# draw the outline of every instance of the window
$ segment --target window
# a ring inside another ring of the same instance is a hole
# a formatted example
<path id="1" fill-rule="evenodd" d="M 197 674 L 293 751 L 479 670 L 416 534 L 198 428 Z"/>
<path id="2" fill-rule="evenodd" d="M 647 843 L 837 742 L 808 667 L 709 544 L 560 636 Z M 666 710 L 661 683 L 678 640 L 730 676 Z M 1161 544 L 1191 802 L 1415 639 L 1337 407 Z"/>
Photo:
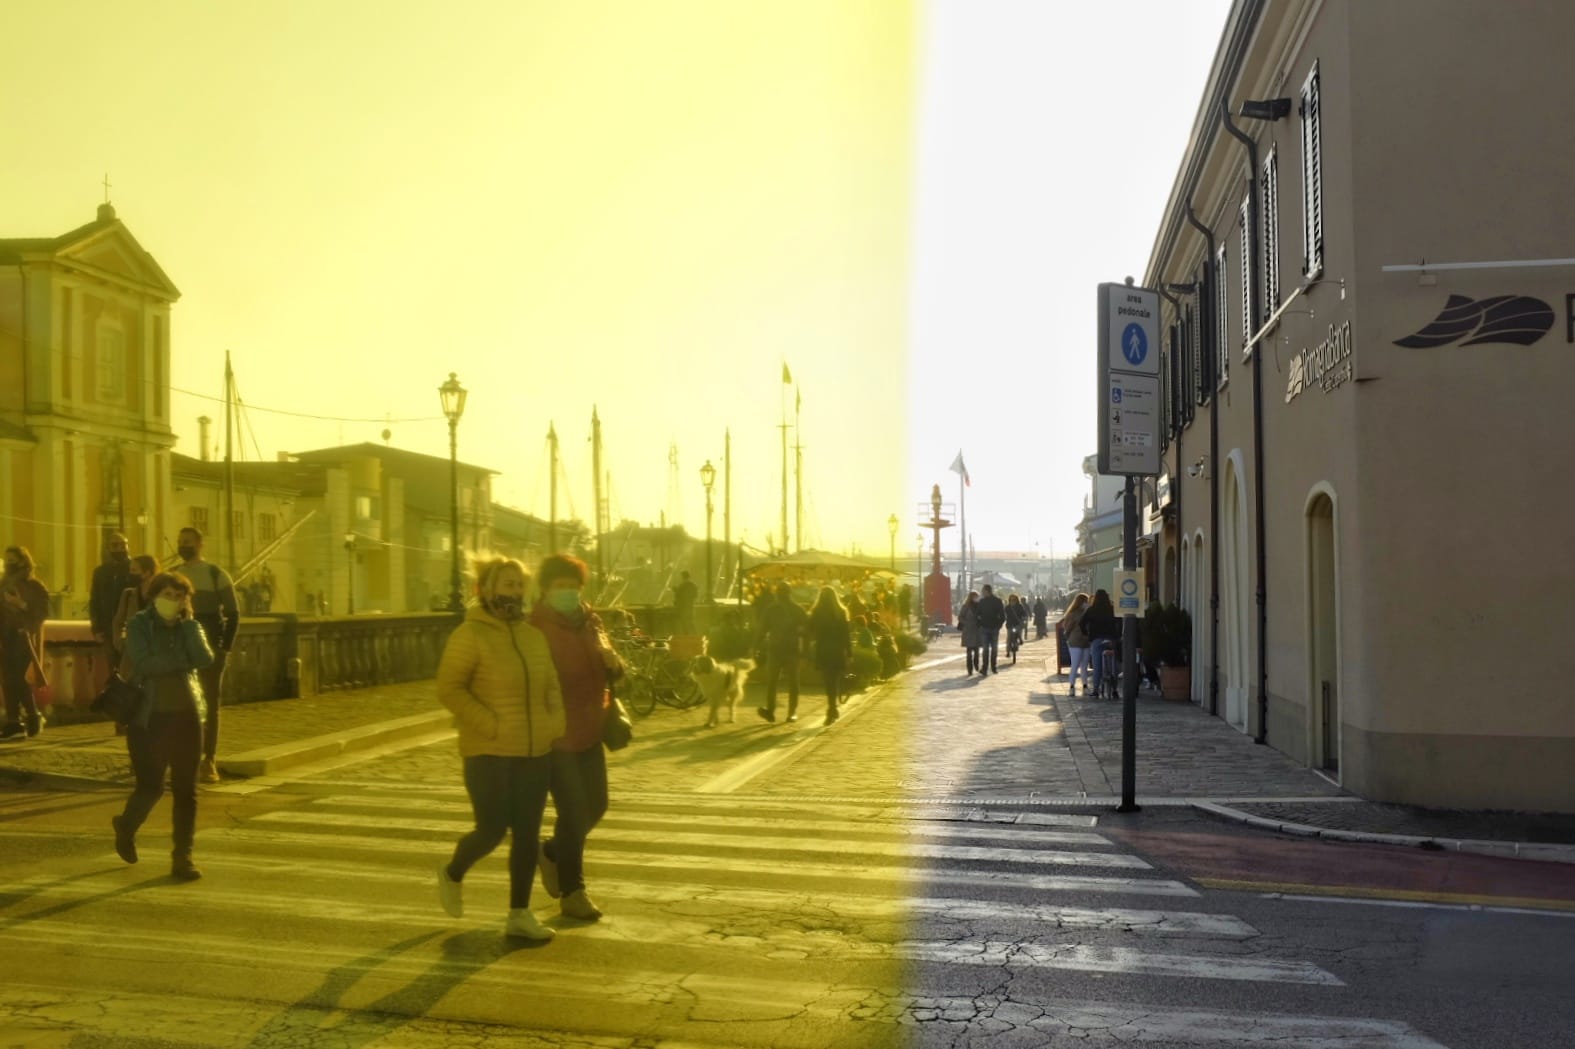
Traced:
<path id="1" fill-rule="evenodd" d="M 258 513 L 257 518 L 257 540 L 266 542 L 276 539 L 276 530 L 275 515 L 271 513 Z"/>
<path id="2" fill-rule="evenodd" d="M 101 325 L 97 330 L 95 363 L 96 377 L 96 393 L 98 401 L 117 404 L 125 401 L 125 359 L 124 334 L 116 327 Z"/>
<path id="3" fill-rule="evenodd" d="M 1239 241 L 1241 317 L 1241 329 L 1244 356 L 1250 352 L 1249 344 L 1254 334 L 1254 324 L 1251 280 L 1253 255 L 1250 235 L 1251 199 L 1250 195 L 1242 201 L 1239 211 L 1240 236 Z"/>
<path id="4" fill-rule="evenodd" d="M 231 518 L 234 534 L 234 538 L 239 539 L 244 537 L 245 533 L 244 527 L 245 515 L 243 511 L 232 511 Z"/>
<path id="5" fill-rule="evenodd" d="M 192 506 L 190 509 L 190 526 L 206 534 L 208 527 L 208 512 L 206 507 Z"/>
<path id="6" fill-rule="evenodd" d="M 1263 255 L 1265 316 L 1271 316 L 1280 304 L 1278 163 L 1277 158 L 1277 147 L 1271 147 L 1264 163 L 1261 181 L 1261 193 L 1263 225 Z"/>
<path id="7" fill-rule="evenodd" d="M 357 496 L 355 503 L 356 516 L 358 520 L 365 521 L 377 520 L 380 512 L 380 501 L 378 496 Z"/>
<path id="8" fill-rule="evenodd" d="M 1321 114 L 1319 65 L 1315 62 L 1301 90 L 1301 130 L 1304 222 L 1304 249 L 1303 272 L 1310 280 L 1322 274 L 1324 259 L 1323 226 L 1323 190 L 1321 180 Z"/>
<path id="9" fill-rule="evenodd" d="M 1214 320 L 1216 380 L 1218 388 L 1222 389 L 1228 384 L 1228 367 L 1229 363 L 1227 325 L 1228 312 L 1227 251 L 1226 245 L 1219 244 L 1216 252 L 1214 276 L 1214 286 L 1216 301 Z"/>

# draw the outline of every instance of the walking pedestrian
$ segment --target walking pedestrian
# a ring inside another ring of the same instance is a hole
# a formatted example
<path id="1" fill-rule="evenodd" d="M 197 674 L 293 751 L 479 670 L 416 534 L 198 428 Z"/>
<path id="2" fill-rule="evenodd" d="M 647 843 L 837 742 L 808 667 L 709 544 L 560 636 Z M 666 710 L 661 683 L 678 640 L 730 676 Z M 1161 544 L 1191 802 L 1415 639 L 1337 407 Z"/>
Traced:
<path id="1" fill-rule="evenodd" d="M 129 619 L 126 643 L 132 683 L 140 687 L 143 699 L 128 716 L 127 745 L 136 784 L 120 815 L 112 819 L 117 854 L 130 865 L 139 861 L 134 837 L 163 793 L 167 773 L 172 797 L 172 877 L 192 881 L 203 876 L 192 860 L 197 804 L 197 777 L 202 748 L 205 699 L 199 674 L 215 660 L 208 639 L 193 614 L 191 583 L 173 572 L 156 574 L 149 585 L 153 603 Z"/>
<path id="2" fill-rule="evenodd" d="M 674 602 L 676 613 L 676 634 L 693 635 L 696 630 L 694 608 L 699 588 L 692 580 L 688 571 L 681 571 L 681 583 L 674 590 Z"/>
<path id="3" fill-rule="evenodd" d="M 790 587 L 785 582 L 776 585 L 774 600 L 763 610 L 759 633 L 766 657 L 767 670 L 766 689 L 766 706 L 756 709 L 760 716 L 771 723 L 776 721 L 778 685 L 782 677 L 786 676 L 789 700 L 786 721 L 796 722 L 800 682 L 799 662 L 802 640 L 807 620 L 806 612 L 793 600 Z"/>
<path id="4" fill-rule="evenodd" d="M 223 678 L 229 652 L 233 645 L 239 626 L 239 612 L 232 580 L 222 569 L 202 558 L 204 539 L 202 532 L 195 527 L 185 527 L 177 535 L 177 552 L 183 561 L 173 569 L 191 582 L 194 616 L 203 628 L 214 655 L 212 662 L 201 670 L 199 675 L 206 702 L 202 759 L 199 770 L 199 780 L 204 783 L 217 783 L 216 753 L 219 736 Z"/>
<path id="5" fill-rule="evenodd" d="M 158 573 L 157 563 L 151 555 L 143 554 L 132 558 L 130 562 L 130 584 L 121 592 L 110 626 L 110 643 L 116 654 L 112 666 L 120 668 L 122 678 L 129 681 L 131 676 L 130 665 L 125 640 L 127 628 L 132 617 L 150 604 L 152 599 L 149 587 Z"/>
<path id="6" fill-rule="evenodd" d="M 1090 657 L 1093 669 L 1093 694 L 1100 695 L 1103 681 L 1103 652 L 1121 639 L 1121 622 L 1114 613 L 1113 605 L 1107 591 L 1100 589 L 1095 593 L 1087 611 L 1082 615 L 1081 624 L 1089 639 Z"/>
<path id="7" fill-rule="evenodd" d="M 1047 619 L 1048 609 L 1042 595 L 1036 595 L 1032 608 L 1032 612 L 1036 633 L 1036 640 L 1045 638 L 1048 634 L 1048 623 Z"/>
<path id="8" fill-rule="evenodd" d="M 908 627 L 911 621 L 913 590 L 911 584 L 904 583 L 898 593 L 898 603 L 899 611 L 904 628 Z"/>
<path id="9" fill-rule="evenodd" d="M 825 725 L 831 725 L 839 719 L 839 701 L 842 683 L 851 654 L 852 642 L 848 613 L 831 587 L 823 586 L 809 615 L 809 633 L 813 643 L 814 661 L 822 676 L 827 699 Z"/>
<path id="10" fill-rule="evenodd" d="M 528 576 L 518 561 L 499 557 L 477 566 L 477 601 L 445 644 L 437 674 L 438 700 L 455 715 L 465 785 L 473 810 L 475 827 L 457 842 L 451 860 L 438 866 L 436 874 L 440 905 L 453 918 L 463 917 L 462 880 L 470 868 L 498 846 L 506 834 L 512 834 L 509 859 L 510 897 L 505 933 L 537 941 L 551 940 L 555 931 L 540 922 L 529 907 L 539 850 L 539 833 L 554 770 L 554 747 L 567 731 L 563 696 L 546 637 L 523 618 Z"/>
<path id="11" fill-rule="evenodd" d="M 976 669 L 983 675 L 986 671 L 982 650 L 982 630 L 978 616 L 979 593 L 971 590 L 958 611 L 956 619 L 961 635 L 962 644 L 965 649 L 967 670 L 965 677 L 970 677 Z"/>
<path id="12" fill-rule="evenodd" d="M 3 692 L 6 716 L 0 738 L 10 738 L 24 733 L 29 738 L 38 736 L 45 720 L 38 707 L 28 675 L 32 668 L 42 681 L 42 670 L 39 660 L 42 627 L 49 614 L 48 588 L 34 575 L 35 563 L 27 547 L 11 546 L 4 550 L 4 574 L 0 581 L 0 688 Z"/>
<path id="13" fill-rule="evenodd" d="M 119 634 L 114 628 L 114 618 L 125 590 L 135 584 L 126 536 L 114 531 L 107 537 L 102 563 L 94 568 L 90 586 L 89 616 L 92 635 L 100 646 L 108 666 L 116 667 L 119 657 Z"/>
<path id="14" fill-rule="evenodd" d="M 1069 661 L 1070 695 L 1076 696 L 1079 676 L 1082 673 L 1084 694 L 1091 694 L 1091 669 L 1089 663 L 1089 639 L 1083 629 L 1081 621 L 1090 601 L 1088 593 L 1079 592 L 1073 598 L 1059 621 L 1059 626 L 1068 649 Z"/>
<path id="15" fill-rule="evenodd" d="M 1005 604 L 995 595 L 991 584 L 982 584 L 977 610 L 981 634 L 981 673 L 998 673 L 997 658 L 999 643 L 999 633 L 1006 620 Z"/>
<path id="16" fill-rule="evenodd" d="M 566 724 L 565 735 L 554 744 L 553 760 L 556 766 L 550 789 L 556 815 L 552 836 L 541 843 L 537 863 L 547 895 L 560 900 L 560 911 L 568 917 L 588 921 L 598 920 L 603 913 L 586 892 L 583 868 L 586 837 L 609 809 L 608 769 L 603 737 L 610 704 L 609 682 L 623 675 L 623 665 L 599 617 L 581 598 L 589 570 L 584 561 L 563 554 L 546 557 L 536 573 L 540 595 L 527 620 L 545 636 L 562 691 Z"/>

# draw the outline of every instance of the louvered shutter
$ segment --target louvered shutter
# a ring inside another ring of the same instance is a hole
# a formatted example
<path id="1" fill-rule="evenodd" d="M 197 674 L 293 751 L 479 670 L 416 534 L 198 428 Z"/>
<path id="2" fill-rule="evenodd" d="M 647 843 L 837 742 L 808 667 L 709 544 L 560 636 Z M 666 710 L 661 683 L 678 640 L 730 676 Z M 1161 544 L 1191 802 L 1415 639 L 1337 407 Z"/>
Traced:
<path id="1" fill-rule="evenodd" d="M 1228 351 L 1228 257 L 1226 245 L 1219 244 L 1216 252 L 1214 282 L 1216 307 L 1214 316 L 1215 352 L 1215 370 L 1214 375 L 1216 388 L 1222 388 L 1228 383 L 1229 356 Z"/>
<path id="2" fill-rule="evenodd" d="M 1321 181 L 1321 113 L 1319 68 L 1316 61 L 1301 91 L 1304 225 L 1304 254 L 1303 273 L 1310 278 L 1320 276 L 1323 266 L 1323 197 Z"/>
<path id="3" fill-rule="evenodd" d="M 1265 317 L 1271 316 L 1280 305 L 1279 211 L 1277 165 L 1277 148 L 1271 148 L 1265 160 L 1261 179 L 1263 224 Z"/>
<path id="4" fill-rule="evenodd" d="M 1244 354 L 1253 335 L 1253 309 L 1251 279 L 1251 272 L 1253 256 L 1250 235 L 1250 203 L 1251 199 L 1250 194 L 1242 203 L 1239 210 L 1240 235 L 1239 240 L 1241 316 L 1241 327 Z"/>

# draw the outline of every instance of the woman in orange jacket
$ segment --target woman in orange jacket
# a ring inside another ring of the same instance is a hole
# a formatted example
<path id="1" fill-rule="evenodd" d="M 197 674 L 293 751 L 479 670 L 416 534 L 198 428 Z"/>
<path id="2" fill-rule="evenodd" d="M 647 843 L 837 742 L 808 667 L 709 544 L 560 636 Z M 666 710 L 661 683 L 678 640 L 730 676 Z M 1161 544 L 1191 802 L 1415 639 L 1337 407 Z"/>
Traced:
<path id="1" fill-rule="evenodd" d="M 470 867 L 495 849 L 510 832 L 510 906 L 506 933 L 538 941 L 550 940 L 555 933 L 536 918 L 529 905 L 539 845 L 540 825 L 554 773 L 554 746 L 566 729 L 562 692 L 545 637 L 524 619 L 524 598 L 530 581 L 518 561 L 499 558 L 478 565 L 477 601 L 446 643 L 437 672 L 438 699 L 455 715 L 466 789 L 472 804 L 476 827 L 457 843 L 452 858 L 436 870 L 440 905 L 453 917 L 463 916 L 461 881 Z"/>

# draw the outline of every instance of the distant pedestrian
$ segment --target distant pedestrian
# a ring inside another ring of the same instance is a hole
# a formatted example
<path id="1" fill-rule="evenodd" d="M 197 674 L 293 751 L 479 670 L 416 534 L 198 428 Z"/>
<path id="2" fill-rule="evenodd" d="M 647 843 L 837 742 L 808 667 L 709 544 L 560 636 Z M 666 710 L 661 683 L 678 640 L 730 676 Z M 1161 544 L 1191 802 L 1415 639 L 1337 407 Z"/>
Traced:
<path id="1" fill-rule="evenodd" d="M 116 532 L 107 536 L 102 563 L 94 568 L 90 588 L 89 615 L 92 634 L 101 647 L 108 665 L 113 667 L 118 660 L 118 638 L 113 629 L 113 620 L 125 590 L 133 585 L 131 562 L 126 536 Z"/>
<path id="2" fill-rule="evenodd" d="M 957 612 L 956 620 L 961 636 L 961 642 L 966 654 L 966 670 L 965 677 L 970 677 L 976 669 L 982 674 L 987 670 L 983 662 L 982 643 L 982 631 L 978 616 L 978 605 L 979 595 L 977 591 L 970 591 Z"/>
<path id="3" fill-rule="evenodd" d="M 992 584 L 983 584 L 977 607 L 981 636 L 981 673 L 998 673 L 997 658 L 1000 631 L 1006 620 L 1005 604 L 994 594 Z"/>
<path id="4" fill-rule="evenodd" d="M 159 574 L 156 560 L 150 555 L 143 554 L 133 557 L 130 562 L 130 584 L 122 593 L 111 621 L 110 632 L 110 642 L 116 654 L 113 666 L 120 668 L 123 679 L 130 680 L 129 660 L 125 642 L 126 630 L 132 617 L 150 604 L 153 599 L 149 589 L 153 579 Z"/>
<path id="5" fill-rule="evenodd" d="M 762 718 L 771 722 L 776 722 L 778 684 L 786 676 L 789 700 L 786 721 L 796 721 L 800 686 L 799 660 L 807 618 L 805 611 L 793 600 L 790 587 L 784 582 L 776 586 L 772 602 L 764 608 L 758 632 L 759 642 L 765 653 L 767 669 L 766 690 L 766 705 L 756 710 Z"/>
<path id="6" fill-rule="evenodd" d="M 560 899 L 561 913 L 586 922 L 600 919 L 602 912 L 586 893 L 584 865 L 585 840 L 609 807 L 608 771 L 603 735 L 610 705 L 609 683 L 623 674 L 623 665 L 599 617 L 583 600 L 583 588 L 589 576 L 588 566 L 578 558 L 554 554 L 543 560 L 537 575 L 540 596 L 527 620 L 546 637 L 562 690 L 567 730 L 554 745 L 551 793 L 556 815 L 552 837 L 541 842 L 538 864 L 548 896 Z"/>
<path id="7" fill-rule="evenodd" d="M 898 593 L 898 607 L 904 628 L 909 626 L 911 620 L 913 589 L 911 585 L 904 583 Z"/>
<path id="8" fill-rule="evenodd" d="M 1090 602 L 1089 594 L 1079 592 L 1074 597 L 1058 623 L 1069 654 L 1070 695 L 1076 696 L 1079 677 L 1082 673 L 1085 696 L 1091 692 L 1091 668 L 1089 664 L 1089 639 L 1083 629 L 1081 620 Z"/>
<path id="9" fill-rule="evenodd" d="M 4 574 L 0 581 L 0 687 L 3 691 L 6 715 L 0 738 L 10 738 L 24 733 L 29 738 L 37 736 L 44 725 L 28 676 L 30 669 L 42 680 L 40 657 L 41 629 L 49 613 L 49 595 L 46 586 L 34 576 L 35 562 L 26 547 L 12 546 L 4 550 Z"/>
<path id="10" fill-rule="evenodd" d="M 183 562 L 173 570 L 188 579 L 192 587 L 191 599 L 196 620 L 203 628 L 214 654 L 212 662 L 200 671 L 202 689 L 207 702 L 203 738 L 203 754 L 198 777 L 202 783 L 217 783 L 216 754 L 219 736 L 223 678 L 228 656 L 237 635 L 240 618 L 233 582 L 225 571 L 202 558 L 204 539 L 202 532 L 195 527 L 185 527 L 177 535 L 177 551 Z"/>
<path id="11" fill-rule="evenodd" d="M 199 675 L 215 659 L 209 642 L 193 614 L 191 584 L 183 575 L 159 572 L 148 584 L 153 603 L 130 618 L 126 641 L 131 681 L 141 688 L 143 699 L 128 716 L 127 743 L 136 785 L 121 814 L 112 819 L 117 854 L 127 863 L 138 862 L 135 835 L 162 794 L 167 773 L 172 797 L 172 876 L 189 881 L 203 876 L 192 860 L 197 804 L 197 777 L 202 750 L 205 697 Z"/>
<path id="12" fill-rule="evenodd" d="M 1036 640 L 1045 638 L 1049 634 L 1047 621 L 1048 609 L 1042 595 L 1037 595 L 1032 606 L 1032 612 L 1036 633 Z"/>
<path id="13" fill-rule="evenodd" d="M 847 671 L 852 645 L 848 612 L 830 586 L 823 586 L 820 591 L 815 604 L 809 614 L 809 633 L 813 643 L 814 661 L 822 676 L 827 699 L 827 704 L 824 723 L 829 726 L 839 719 L 839 703 L 843 678 Z"/>
<path id="14" fill-rule="evenodd" d="M 1083 615 L 1080 622 L 1089 640 L 1090 655 L 1093 671 L 1093 694 L 1100 695 L 1103 681 L 1103 652 L 1120 641 L 1122 626 L 1114 612 L 1113 605 L 1107 591 L 1100 589 L 1095 593 L 1087 611 Z"/>
<path id="15" fill-rule="evenodd" d="M 681 583 L 674 589 L 674 603 L 676 611 L 676 634 L 691 635 L 696 632 L 696 626 L 694 610 L 698 588 L 692 580 L 688 571 L 681 571 Z"/>
<path id="16" fill-rule="evenodd" d="M 1028 619 L 1028 611 L 1026 603 L 1024 603 L 1015 592 L 1009 595 L 1006 604 L 1006 616 L 1009 641 L 1009 646 L 1013 651 L 1026 640 L 1026 626 Z"/>
<path id="17" fill-rule="evenodd" d="M 523 618 L 528 576 L 517 560 L 498 558 L 477 566 L 477 601 L 447 640 L 437 672 L 438 699 L 455 715 L 465 785 L 473 810 L 475 828 L 458 841 L 450 861 L 437 866 L 439 904 L 451 917 L 463 917 L 462 880 L 470 868 L 512 834 L 509 859 L 510 897 L 505 933 L 541 942 L 555 936 L 530 910 L 530 896 L 538 859 L 540 827 L 554 771 L 554 747 L 567 732 L 563 697 L 547 639 Z"/>

